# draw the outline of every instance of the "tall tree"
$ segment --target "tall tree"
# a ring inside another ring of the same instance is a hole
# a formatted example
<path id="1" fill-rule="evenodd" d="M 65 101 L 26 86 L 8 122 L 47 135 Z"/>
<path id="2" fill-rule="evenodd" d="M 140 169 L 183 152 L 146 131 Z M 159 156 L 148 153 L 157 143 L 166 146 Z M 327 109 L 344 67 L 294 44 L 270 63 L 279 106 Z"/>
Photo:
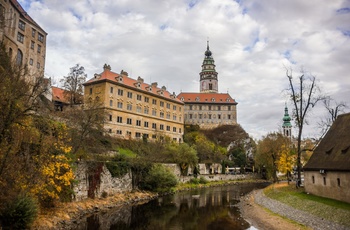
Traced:
<path id="1" fill-rule="evenodd" d="M 84 67 L 79 65 L 80 64 L 76 64 L 74 67 L 70 68 L 70 73 L 61 80 L 62 83 L 63 81 L 63 87 L 66 91 L 66 95 L 65 96 L 69 99 L 71 107 L 72 105 L 82 103 L 83 99 L 83 86 L 82 84 L 86 81 L 87 75 L 86 73 L 85 75 L 85 69 Z"/>
<path id="2" fill-rule="evenodd" d="M 300 75 L 296 78 L 297 82 L 295 84 L 293 77 L 292 69 L 286 69 L 286 75 L 288 79 L 290 88 L 289 89 L 289 95 L 293 105 L 293 116 L 295 117 L 296 125 L 298 130 L 297 143 L 297 168 L 298 176 L 297 187 L 301 181 L 301 159 L 300 161 L 302 151 L 301 146 L 301 141 L 304 125 L 308 124 L 307 123 L 307 115 L 316 104 L 325 98 L 321 95 L 321 91 L 316 82 L 316 77 L 310 74 L 305 73 L 302 69 Z"/>

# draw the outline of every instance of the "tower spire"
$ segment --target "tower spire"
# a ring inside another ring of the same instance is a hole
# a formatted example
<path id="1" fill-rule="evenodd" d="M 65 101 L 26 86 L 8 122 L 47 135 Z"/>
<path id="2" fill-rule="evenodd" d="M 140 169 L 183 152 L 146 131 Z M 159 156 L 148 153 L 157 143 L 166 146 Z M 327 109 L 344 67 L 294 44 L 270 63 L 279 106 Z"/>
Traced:
<path id="1" fill-rule="evenodd" d="M 207 48 L 205 52 L 205 55 L 202 66 L 202 70 L 200 73 L 200 92 L 207 93 L 217 93 L 218 91 L 218 78 L 217 76 L 218 74 L 215 69 L 215 64 L 214 60 L 212 56 L 212 53 L 209 48 L 209 39 L 207 39 Z"/>
<path id="2" fill-rule="evenodd" d="M 283 134 L 288 137 L 291 138 L 291 132 L 292 126 L 290 120 L 291 122 L 291 117 L 289 115 L 287 105 L 285 102 L 285 113 L 284 113 L 282 129 L 283 129 Z"/>

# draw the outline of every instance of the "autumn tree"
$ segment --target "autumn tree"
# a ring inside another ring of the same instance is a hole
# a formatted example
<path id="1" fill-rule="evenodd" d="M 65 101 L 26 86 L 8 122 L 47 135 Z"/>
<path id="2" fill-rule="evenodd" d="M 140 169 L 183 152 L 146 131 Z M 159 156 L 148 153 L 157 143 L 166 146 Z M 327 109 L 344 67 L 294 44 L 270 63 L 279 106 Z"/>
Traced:
<path id="1" fill-rule="evenodd" d="M 303 131 L 304 127 L 307 123 L 307 116 L 311 110 L 320 101 L 324 99 L 318 86 L 316 81 L 316 77 L 302 70 L 300 74 L 296 79 L 296 83 L 293 77 L 292 69 L 286 69 L 286 75 L 289 81 L 289 85 L 288 94 L 293 105 L 293 113 L 298 131 L 297 140 L 297 165 L 298 179 L 297 186 L 301 181 L 301 151 L 302 153 L 301 144 Z"/>
<path id="2" fill-rule="evenodd" d="M 84 67 L 79 65 L 80 64 L 77 64 L 71 68 L 70 69 L 70 73 L 61 80 L 62 84 L 63 82 L 63 87 L 66 91 L 65 96 L 70 101 L 70 105 L 81 104 L 83 101 L 83 86 L 82 84 L 86 81 L 87 75 L 86 73 L 85 75 L 85 69 Z"/>
<path id="3" fill-rule="evenodd" d="M 168 157 L 169 158 L 170 158 L 172 162 L 174 162 L 178 164 L 181 170 L 181 174 L 183 175 L 187 175 L 188 169 L 190 165 L 192 168 L 196 167 L 198 163 L 198 159 L 196 150 L 192 147 L 191 147 L 186 143 L 179 143 L 181 144 L 176 143 L 172 143 L 167 146 L 167 149 L 166 153 Z"/>
<path id="4" fill-rule="evenodd" d="M 256 168 L 261 172 L 265 170 L 268 178 L 273 178 L 274 182 L 278 180 L 277 175 L 278 170 L 286 168 L 286 169 L 290 170 L 290 167 L 287 165 L 292 165 L 292 159 L 288 157 L 290 149 L 290 140 L 286 137 L 279 133 L 270 133 L 261 139 L 258 143 L 257 147 L 257 151 L 254 156 Z M 283 159 L 280 159 L 282 154 Z M 283 156 L 284 153 L 287 156 Z M 281 163 L 281 165 L 278 164 Z"/>

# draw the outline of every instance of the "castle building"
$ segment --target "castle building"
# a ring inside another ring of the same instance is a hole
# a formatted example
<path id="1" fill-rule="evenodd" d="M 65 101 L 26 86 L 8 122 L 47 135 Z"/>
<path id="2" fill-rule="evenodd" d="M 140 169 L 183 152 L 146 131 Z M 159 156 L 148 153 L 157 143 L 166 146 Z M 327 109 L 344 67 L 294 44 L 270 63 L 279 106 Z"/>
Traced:
<path id="1" fill-rule="evenodd" d="M 17 0 L 0 0 L 0 37 L 1 41 L 5 46 L 6 50 L 15 62 L 20 65 L 27 65 L 30 76 L 43 76 L 45 67 L 46 45 L 46 41 L 47 33 L 29 16 L 18 2 Z"/>
<path id="2" fill-rule="evenodd" d="M 177 98 L 181 100 L 185 104 L 184 119 L 185 125 L 198 125 L 202 128 L 207 129 L 214 128 L 221 125 L 232 125 L 237 124 L 237 113 L 236 109 L 237 103 L 228 93 L 218 93 L 218 74 L 215 68 L 215 62 L 209 47 L 209 43 L 208 41 L 202 66 L 202 71 L 199 73 L 200 77 L 200 93 L 192 92 L 183 92 L 179 94 Z"/>
<path id="3" fill-rule="evenodd" d="M 129 78 L 128 74 L 124 70 L 119 74 L 111 71 L 111 67 L 105 64 L 102 74 L 97 74 L 91 79 L 84 83 L 84 92 L 85 100 L 96 100 L 101 101 L 103 107 L 108 115 L 107 120 L 105 123 L 105 128 L 111 135 L 123 138 L 131 138 L 135 139 L 144 138 L 150 139 L 163 138 L 166 136 L 170 137 L 172 141 L 182 142 L 182 138 L 184 129 L 183 119 L 184 113 L 184 104 L 176 97 L 175 93 L 169 93 L 164 86 L 159 88 L 157 83 L 146 84 L 140 76 L 136 79 Z"/>
<path id="4" fill-rule="evenodd" d="M 290 120 L 291 122 L 291 117 L 289 115 L 287 106 L 285 106 L 285 113 L 283 119 L 282 129 L 283 131 L 283 135 L 289 138 L 290 140 L 292 137 L 292 126 Z"/>

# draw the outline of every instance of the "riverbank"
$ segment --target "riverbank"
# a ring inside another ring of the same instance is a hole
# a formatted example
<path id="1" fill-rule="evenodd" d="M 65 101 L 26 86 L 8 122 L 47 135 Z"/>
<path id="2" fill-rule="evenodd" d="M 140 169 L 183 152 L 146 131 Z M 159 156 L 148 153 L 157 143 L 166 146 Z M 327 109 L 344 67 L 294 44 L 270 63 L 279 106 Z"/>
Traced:
<path id="1" fill-rule="evenodd" d="M 60 203 L 57 207 L 50 209 L 46 210 L 42 210 L 30 229 L 37 230 L 60 229 L 64 229 L 69 226 L 78 224 L 80 220 L 90 214 L 97 212 L 108 210 L 119 206 L 146 202 L 158 196 L 158 194 L 149 192 L 141 191 L 133 191 L 135 192 L 122 193 L 116 194 L 116 195 L 104 198 L 88 199 L 82 201 L 66 203 Z"/>
<path id="2" fill-rule="evenodd" d="M 242 198 L 239 204 L 243 219 L 245 219 L 253 226 L 258 229 L 277 229 L 275 230 L 284 229 L 337 229 L 341 230 L 350 229 L 350 225 L 346 225 L 335 223 L 338 221 L 332 221 L 299 209 L 294 208 L 288 205 L 266 196 L 262 190 L 256 190 Z M 349 212 L 345 210 L 340 210 L 337 208 L 320 203 L 316 204 L 305 201 L 295 200 L 295 202 L 302 202 L 304 207 L 307 206 L 312 206 L 311 209 L 317 209 L 328 210 L 329 215 L 335 215 L 341 217 L 341 215 L 345 215 L 349 216 Z M 282 183 L 274 186 L 280 187 L 287 186 L 287 183 Z"/>

